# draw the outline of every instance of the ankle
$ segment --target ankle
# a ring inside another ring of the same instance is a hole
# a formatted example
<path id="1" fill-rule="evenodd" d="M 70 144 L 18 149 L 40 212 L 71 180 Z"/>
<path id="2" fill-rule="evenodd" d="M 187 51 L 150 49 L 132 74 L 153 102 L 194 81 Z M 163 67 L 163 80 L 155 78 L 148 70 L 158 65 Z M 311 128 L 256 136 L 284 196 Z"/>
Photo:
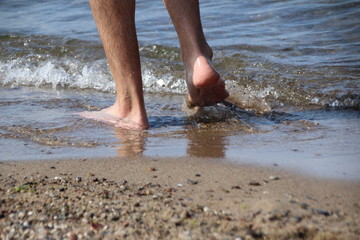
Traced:
<path id="1" fill-rule="evenodd" d="M 147 119 L 146 111 L 144 105 L 144 103 L 138 103 L 131 101 L 127 99 L 128 100 L 121 101 L 117 100 L 110 108 L 109 106 L 109 110 L 110 112 L 118 117 L 125 119 Z"/>
<path id="2" fill-rule="evenodd" d="M 211 61 L 213 57 L 213 52 L 211 48 L 210 48 L 207 43 L 203 48 L 191 48 L 181 47 L 181 57 L 183 62 L 185 66 L 189 66 L 187 65 L 193 66 L 195 62 L 198 58 L 202 56 Z"/>

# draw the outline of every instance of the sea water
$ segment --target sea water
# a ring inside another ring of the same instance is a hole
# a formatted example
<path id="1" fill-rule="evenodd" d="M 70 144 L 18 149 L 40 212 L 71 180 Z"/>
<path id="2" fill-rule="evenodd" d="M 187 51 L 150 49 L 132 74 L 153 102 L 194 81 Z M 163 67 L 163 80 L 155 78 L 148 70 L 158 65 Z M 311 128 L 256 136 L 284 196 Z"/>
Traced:
<path id="1" fill-rule="evenodd" d="M 186 89 L 177 36 L 162 1 L 137 1 L 136 20 L 146 104 L 151 129 L 147 131 L 128 131 L 78 117 L 74 113 L 86 110 L 99 110 L 114 103 L 115 86 L 112 79 L 88 2 L 84 0 L 41 1 L 1 0 L 0 8 L 0 161 L 15 160 L 76 158 L 143 155 L 147 156 L 172 157 L 192 156 L 224 158 L 234 162 L 268 165 L 276 164 L 308 173 L 315 173 L 319 175 L 360 179 L 360 134 L 360 2 L 354 0 L 342 1 L 320 0 L 315 2 L 303 0 L 271 1 L 266 0 L 252 1 L 200 1 L 202 23 L 207 40 L 214 51 L 214 64 L 226 83 L 231 95 L 230 102 L 194 111 L 184 107 Z"/>

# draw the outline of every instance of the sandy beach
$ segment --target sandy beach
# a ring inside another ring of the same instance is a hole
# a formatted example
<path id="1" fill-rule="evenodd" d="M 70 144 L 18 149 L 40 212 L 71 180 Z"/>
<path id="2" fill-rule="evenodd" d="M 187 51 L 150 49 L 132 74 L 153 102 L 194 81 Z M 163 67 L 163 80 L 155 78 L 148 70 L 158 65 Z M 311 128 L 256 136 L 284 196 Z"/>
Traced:
<path id="1" fill-rule="evenodd" d="M 360 186 L 358 181 L 323 179 L 302 175 L 289 171 L 284 171 L 277 165 L 265 168 L 246 165 L 235 165 L 222 160 L 198 158 L 156 158 L 140 157 L 134 158 L 80 159 L 69 159 L 54 161 L 0 162 L 0 239 L 7 239 L 242 239 L 360 239 Z"/>

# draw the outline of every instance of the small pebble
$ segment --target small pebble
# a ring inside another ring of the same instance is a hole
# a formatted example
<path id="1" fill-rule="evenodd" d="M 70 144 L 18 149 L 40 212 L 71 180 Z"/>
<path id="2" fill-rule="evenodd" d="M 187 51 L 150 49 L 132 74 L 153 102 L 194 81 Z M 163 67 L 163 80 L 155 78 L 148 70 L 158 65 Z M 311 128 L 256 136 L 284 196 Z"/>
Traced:
<path id="1" fill-rule="evenodd" d="M 124 180 L 120 182 L 121 184 L 122 185 L 126 185 L 128 183 L 127 180 Z"/>
<path id="2" fill-rule="evenodd" d="M 326 210 L 322 209 L 312 209 L 312 212 L 326 216 L 330 216 L 330 212 Z"/>
<path id="3" fill-rule="evenodd" d="M 260 186 L 260 183 L 257 181 L 252 180 L 252 182 L 251 180 L 248 184 L 251 186 Z"/>
<path id="4" fill-rule="evenodd" d="M 301 208 L 304 209 L 308 209 L 309 208 L 309 204 L 305 203 L 300 203 Z"/>
<path id="5" fill-rule="evenodd" d="M 18 216 L 21 220 L 25 215 L 25 212 L 21 211 L 22 212 L 19 212 Z"/>
<path id="6" fill-rule="evenodd" d="M 189 179 L 186 180 L 187 183 L 193 185 L 195 185 L 199 182 Z"/>
<path id="7" fill-rule="evenodd" d="M 82 180 L 82 178 L 78 176 L 79 177 L 77 177 L 74 179 L 78 182 L 81 182 Z"/>
<path id="8" fill-rule="evenodd" d="M 280 180 L 280 178 L 276 176 L 271 176 L 273 175 L 269 176 L 269 179 L 272 180 Z"/>
<path id="9" fill-rule="evenodd" d="M 156 171 L 156 168 L 154 167 L 150 167 L 146 169 L 151 172 Z"/>
<path id="10" fill-rule="evenodd" d="M 294 221 L 298 223 L 302 221 L 302 217 L 300 216 L 294 216 L 293 219 L 296 220 Z"/>
<path id="11" fill-rule="evenodd" d="M 99 223 L 91 223 L 92 228 L 95 230 L 100 230 L 105 227 L 103 226 L 105 225 L 103 225 Z"/>
<path id="12" fill-rule="evenodd" d="M 305 197 L 310 200 L 316 201 L 317 200 L 313 197 L 308 195 Z"/>
<path id="13" fill-rule="evenodd" d="M 28 221 L 24 221 L 23 224 L 22 224 L 24 228 L 29 228 L 30 226 L 30 225 Z"/>
<path id="14" fill-rule="evenodd" d="M 71 240 L 78 240 L 78 238 L 76 234 L 75 233 L 71 233 L 70 237 L 68 238 Z"/>

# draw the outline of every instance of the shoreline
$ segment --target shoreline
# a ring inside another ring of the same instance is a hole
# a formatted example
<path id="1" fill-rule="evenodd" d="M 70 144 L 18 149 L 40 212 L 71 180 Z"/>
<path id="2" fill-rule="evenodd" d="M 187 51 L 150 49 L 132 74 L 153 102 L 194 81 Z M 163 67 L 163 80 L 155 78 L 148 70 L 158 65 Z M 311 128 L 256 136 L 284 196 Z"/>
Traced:
<path id="1" fill-rule="evenodd" d="M 77 239 L 151 238 L 180 239 L 289 239 L 358 239 L 360 235 L 358 228 L 360 224 L 360 181 L 318 178 L 294 173 L 276 166 L 266 167 L 235 164 L 219 159 L 191 158 L 187 157 L 175 158 L 136 157 L 128 158 L 114 158 L 25 161 L 4 161 L 0 163 L 0 190 L 2 202 L 0 216 L 1 238 L 12 237 L 24 238 L 31 237 L 42 238 L 48 236 L 58 239 L 64 238 Z"/>

